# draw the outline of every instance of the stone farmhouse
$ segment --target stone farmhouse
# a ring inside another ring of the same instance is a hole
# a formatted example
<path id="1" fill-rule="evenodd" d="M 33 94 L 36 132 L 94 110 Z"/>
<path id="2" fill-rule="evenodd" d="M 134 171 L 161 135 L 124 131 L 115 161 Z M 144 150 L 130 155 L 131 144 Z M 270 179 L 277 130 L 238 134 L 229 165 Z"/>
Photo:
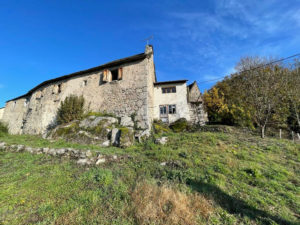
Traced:
<path id="1" fill-rule="evenodd" d="M 138 127 L 146 130 L 151 128 L 152 123 L 155 119 L 170 123 L 180 118 L 186 118 L 189 122 L 204 124 L 207 120 L 207 116 L 203 109 L 201 94 L 196 81 L 187 87 L 187 80 L 181 80 L 158 82 L 157 80 L 153 58 L 153 46 L 147 45 L 144 53 L 113 61 L 99 66 L 46 81 L 33 88 L 26 94 L 8 101 L 7 102 L 5 108 L 0 109 L 0 119 L 4 122 L 8 124 L 9 132 L 13 134 L 43 134 L 56 123 L 56 113 L 61 103 L 67 96 L 74 95 L 83 96 L 90 111 L 112 113 L 119 117 L 135 115 L 136 122 Z"/>

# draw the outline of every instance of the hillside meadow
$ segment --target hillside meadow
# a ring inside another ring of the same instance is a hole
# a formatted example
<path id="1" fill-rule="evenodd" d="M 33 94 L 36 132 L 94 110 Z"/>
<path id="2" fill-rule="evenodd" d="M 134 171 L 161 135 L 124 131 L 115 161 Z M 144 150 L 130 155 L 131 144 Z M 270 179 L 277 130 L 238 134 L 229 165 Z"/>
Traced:
<path id="1" fill-rule="evenodd" d="M 168 132 L 163 135 L 170 139 L 166 145 L 155 144 L 152 140 L 123 149 L 111 147 L 106 148 L 45 140 L 35 136 L 13 136 L 2 133 L 0 140 L 10 144 L 22 144 L 33 147 L 48 147 L 55 148 L 70 147 L 80 149 L 89 149 L 110 155 L 127 155 L 131 156 L 126 160 L 87 167 L 78 166 L 72 159 L 30 154 L 26 152 L 18 153 L 0 150 L 0 225 L 29 224 L 183 224 L 288 224 L 295 225 L 300 223 L 300 153 L 300 145 L 287 140 L 281 140 L 269 138 L 263 139 L 229 126 L 226 132 L 188 132 L 178 133 Z"/>

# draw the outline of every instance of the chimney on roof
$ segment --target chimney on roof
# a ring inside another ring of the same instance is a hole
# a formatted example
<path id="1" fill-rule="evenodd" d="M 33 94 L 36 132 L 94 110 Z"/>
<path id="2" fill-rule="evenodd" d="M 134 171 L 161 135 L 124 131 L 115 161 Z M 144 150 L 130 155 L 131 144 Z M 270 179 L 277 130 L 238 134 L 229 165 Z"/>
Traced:
<path id="1" fill-rule="evenodd" d="M 150 45 L 147 44 L 145 48 L 145 54 L 153 54 L 153 47 L 154 46 Z"/>

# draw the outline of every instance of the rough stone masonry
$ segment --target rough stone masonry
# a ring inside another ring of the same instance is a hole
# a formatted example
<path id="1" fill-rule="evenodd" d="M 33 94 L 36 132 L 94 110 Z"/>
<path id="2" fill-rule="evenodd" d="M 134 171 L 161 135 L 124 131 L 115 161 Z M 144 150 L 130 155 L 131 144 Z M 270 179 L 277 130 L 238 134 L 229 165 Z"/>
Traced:
<path id="1" fill-rule="evenodd" d="M 24 95 L 7 101 L 5 108 L 1 109 L 0 120 L 8 124 L 10 134 L 42 134 L 46 133 L 48 129 L 56 125 L 56 113 L 62 101 L 67 97 L 71 95 L 83 96 L 86 101 L 86 106 L 90 111 L 99 112 L 105 112 L 114 114 L 118 117 L 135 116 L 137 127 L 144 130 L 149 130 L 154 119 L 161 119 L 161 117 L 169 117 L 168 122 L 183 117 L 192 122 L 203 123 L 207 120 L 206 113 L 202 110 L 195 110 L 201 108 L 202 102 L 201 94 L 198 87 L 190 86 L 185 85 L 187 80 L 163 82 L 157 82 L 153 57 L 153 46 L 147 45 L 144 53 L 113 61 L 100 66 L 63 76 L 43 82 Z M 177 89 L 176 95 L 171 92 L 164 92 L 166 87 L 173 91 Z M 193 101 L 189 101 L 189 94 L 191 94 Z M 162 107 L 167 110 L 161 111 Z M 165 98 L 165 102 L 161 101 Z"/>

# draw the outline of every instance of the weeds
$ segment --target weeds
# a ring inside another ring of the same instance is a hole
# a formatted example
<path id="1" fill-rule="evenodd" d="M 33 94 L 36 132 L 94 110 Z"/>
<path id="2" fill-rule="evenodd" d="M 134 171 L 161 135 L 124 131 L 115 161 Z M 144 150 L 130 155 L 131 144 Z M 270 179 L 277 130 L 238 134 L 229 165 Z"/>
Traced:
<path id="1" fill-rule="evenodd" d="M 143 182 L 145 183 L 138 184 L 132 195 L 136 219 L 139 224 L 144 225 L 148 224 L 169 225 L 175 224 L 182 225 L 192 225 L 197 224 L 198 220 L 197 215 L 207 219 L 213 210 L 211 204 L 203 197 L 197 194 L 187 194 L 171 188 L 165 185 L 160 186 Z"/>

